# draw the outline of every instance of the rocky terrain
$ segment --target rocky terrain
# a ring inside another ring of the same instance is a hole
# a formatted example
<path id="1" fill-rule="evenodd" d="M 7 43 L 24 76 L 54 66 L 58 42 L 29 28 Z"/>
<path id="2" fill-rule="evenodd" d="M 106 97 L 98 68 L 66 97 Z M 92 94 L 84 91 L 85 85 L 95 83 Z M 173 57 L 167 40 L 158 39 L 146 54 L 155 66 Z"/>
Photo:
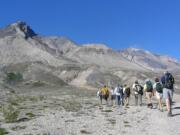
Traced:
<path id="1" fill-rule="evenodd" d="M 142 135 L 169 135 L 180 134 L 179 123 L 180 125 L 180 106 L 179 102 L 180 100 L 180 96 L 175 95 L 174 100 L 176 101 L 173 107 L 173 117 L 167 117 L 167 113 L 165 105 L 163 108 L 164 112 L 160 112 L 157 108 L 157 102 L 154 96 L 153 101 L 154 107 L 151 109 L 147 108 L 145 104 L 146 102 L 144 97 L 143 100 L 143 106 L 135 106 L 133 101 L 135 97 L 131 96 L 130 105 L 129 107 L 120 107 L 111 104 L 111 101 L 107 106 L 104 101 L 102 106 L 100 104 L 95 91 L 91 90 L 82 89 L 69 87 L 25 87 L 19 87 L 15 89 L 16 93 L 5 93 L 5 90 L 0 92 L 7 96 L 0 96 L 2 106 L 0 113 L 0 135 L 3 129 L 3 134 L 16 135 L 87 135 L 85 134 L 93 135 L 114 135 L 119 134 L 126 135 L 130 135 L 132 134 L 137 135 L 141 134 Z M 14 109 L 10 110 L 6 109 L 10 106 L 13 106 Z M 16 112 L 18 112 L 18 116 L 15 117 Z M 8 115 L 4 114 L 8 112 Z"/>
<path id="2" fill-rule="evenodd" d="M 120 108 L 116 106 L 106 105 L 99 105 L 96 95 L 97 89 L 105 84 L 109 87 L 119 84 L 131 84 L 138 79 L 142 85 L 145 79 L 150 78 L 159 77 L 167 70 L 174 74 L 176 83 L 175 88 L 176 94 L 180 93 L 180 62 L 173 58 L 167 56 L 157 55 L 145 50 L 133 48 L 129 48 L 121 50 L 114 50 L 103 44 L 86 44 L 80 45 L 64 37 L 52 36 L 43 36 L 33 31 L 25 22 L 19 21 L 0 29 L 0 135 L 8 134 L 13 135 L 71 135 L 88 134 L 101 135 L 130 134 L 161 134 L 163 135 L 180 134 L 180 129 L 176 126 L 180 123 L 179 114 L 179 97 L 176 95 L 174 107 L 174 118 L 167 118 L 165 110 L 161 113 L 155 109 L 153 111 L 149 110 L 144 106 L 136 108 L 133 104 L 133 95 L 131 99 L 131 104 L 129 108 Z M 157 101 L 154 100 L 155 106 Z M 159 130 L 164 127 L 164 130 Z M 147 129 L 146 125 L 149 125 Z"/>

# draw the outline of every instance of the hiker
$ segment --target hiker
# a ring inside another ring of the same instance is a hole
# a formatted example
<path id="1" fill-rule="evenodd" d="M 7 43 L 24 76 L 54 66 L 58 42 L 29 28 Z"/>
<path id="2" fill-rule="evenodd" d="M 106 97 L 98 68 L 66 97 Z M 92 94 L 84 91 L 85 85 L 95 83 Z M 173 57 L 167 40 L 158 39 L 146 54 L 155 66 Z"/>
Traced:
<path id="1" fill-rule="evenodd" d="M 171 110 L 172 102 L 172 98 L 174 90 L 174 82 L 175 84 L 174 78 L 171 73 L 170 74 L 167 70 L 162 77 L 161 80 L 163 87 L 163 97 L 164 97 L 166 101 L 166 105 L 168 113 L 168 116 L 171 117 L 172 115 L 172 108 Z"/>
<path id="2" fill-rule="evenodd" d="M 97 92 L 97 97 L 99 97 L 101 105 L 102 103 L 102 97 L 101 90 L 100 88 Z"/>
<path id="3" fill-rule="evenodd" d="M 152 101 L 153 91 L 153 87 L 152 82 L 148 79 L 145 81 L 144 90 L 146 94 L 147 102 L 147 107 L 152 109 L 153 107 Z"/>
<path id="4" fill-rule="evenodd" d="M 124 97 L 125 106 L 126 108 L 129 104 L 129 100 L 131 92 L 130 87 L 129 86 L 125 84 L 123 89 Z"/>
<path id="5" fill-rule="evenodd" d="M 116 96 L 117 105 L 121 106 L 120 105 L 122 104 L 122 107 L 124 105 L 123 100 L 123 90 L 122 86 L 121 86 L 118 84 L 114 91 Z"/>
<path id="6" fill-rule="evenodd" d="M 111 105 L 115 104 L 114 103 L 114 101 L 116 97 L 115 91 L 113 86 L 110 90 L 110 92 L 111 98 L 110 96 L 111 100 Z"/>
<path id="7" fill-rule="evenodd" d="M 159 80 L 159 78 L 155 78 L 155 84 L 153 86 L 153 90 L 156 92 L 154 92 L 158 101 L 158 109 L 161 111 L 163 111 L 162 104 L 163 91 L 163 87 Z"/>
<path id="8" fill-rule="evenodd" d="M 143 87 L 139 84 L 138 80 L 136 80 L 132 87 L 133 91 L 134 91 L 135 101 L 135 105 L 137 106 L 138 105 L 142 106 L 142 101 L 143 91 Z"/>
<path id="9" fill-rule="evenodd" d="M 106 104 L 108 104 L 109 92 L 109 90 L 107 86 L 105 84 L 103 88 L 102 87 L 100 91 L 101 99 L 101 103 L 102 105 L 102 100 L 103 98 L 106 102 Z"/>

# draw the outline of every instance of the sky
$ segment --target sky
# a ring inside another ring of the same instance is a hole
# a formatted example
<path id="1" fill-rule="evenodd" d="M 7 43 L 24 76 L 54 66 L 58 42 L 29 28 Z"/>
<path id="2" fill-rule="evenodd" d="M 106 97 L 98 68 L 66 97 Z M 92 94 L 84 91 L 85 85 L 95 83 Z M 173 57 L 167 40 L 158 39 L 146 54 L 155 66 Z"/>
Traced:
<path id="1" fill-rule="evenodd" d="M 109 47 L 116 50 L 129 47 L 145 49 L 158 54 L 168 55 L 176 58 L 180 60 L 180 0 L 0 0 L 0 28 L 19 20 L 24 21 L 37 33 L 42 35 L 49 36 L 55 35 L 60 36 L 65 36 L 78 44 L 95 43 L 104 43 Z"/>

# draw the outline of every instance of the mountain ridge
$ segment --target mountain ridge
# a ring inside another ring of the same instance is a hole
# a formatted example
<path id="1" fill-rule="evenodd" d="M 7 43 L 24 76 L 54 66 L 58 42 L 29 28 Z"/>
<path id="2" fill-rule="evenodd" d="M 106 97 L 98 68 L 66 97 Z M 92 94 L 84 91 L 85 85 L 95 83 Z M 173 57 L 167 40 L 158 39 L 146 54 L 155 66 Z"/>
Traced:
<path id="1" fill-rule="evenodd" d="M 17 22 L 10 24 L 4 27 L 3 28 L 3 29 L 7 29 L 12 28 L 17 29 L 15 30 L 19 29 L 23 32 L 24 32 L 26 38 L 31 37 L 31 38 L 36 36 L 40 36 L 40 35 L 35 32 L 34 31 L 25 21 L 17 21 Z M 60 39 L 64 39 L 66 42 L 67 40 L 75 45 L 82 46 L 92 47 L 97 48 L 95 47 L 102 49 L 112 49 L 106 45 L 108 44 L 96 43 L 90 43 L 78 44 L 66 37 L 60 36 L 41 36 L 43 38 L 51 38 L 49 39 L 53 38 L 58 40 L 60 37 Z M 178 63 L 179 61 L 179 60 L 173 57 L 168 55 L 162 54 L 153 53 L 147 50 L 140 48 L 128 47 L 130 48 L 120 48 L 116 50 L 113 51 L 118 51 L 120 52 L 124 50 L 128 50 L 141 51 L 155 55 L 171 58 L 177 61 Z M 2 28 L 0 29 L 1 31 L 2 29 Z"/>
<path id="2" fill-rule="evenodd" d="M 0 30 L 0 65 L 4 65 L 8 72 L 21 72 L 24 76 L 26 81 L 33 80 L 49 82 L 49 76 L 54 76 L 55 80 L 57 80 L 53 82 L 56 84 L 58 79 L 59 79 L 60 84 L 64 84 L 80 86 L 85 87 L 96 87 L 100 85 L 106 84 L 111 85 L 115 85 L 119 82 L 123 83 L 131 83 L 138 78 L 143 81 L 147 77 L 152 77 L 167 70 L 171 72 L 180 74 L 180 63 L 174 59 L 170 57 L 161 56 L 157 55 L 145 50 L 132 48 L 123 49 L 119 51 L 111 49 L 105 44 L 84 44 L 80 45 L 67 38 L 63 37 L 55 36 L 43 36 L 34 32 L 32 28 L 24 22 L 19 21 L 16 23 L 14 23 Z M 18 68 L 23 70 L 17 70 Z"/>

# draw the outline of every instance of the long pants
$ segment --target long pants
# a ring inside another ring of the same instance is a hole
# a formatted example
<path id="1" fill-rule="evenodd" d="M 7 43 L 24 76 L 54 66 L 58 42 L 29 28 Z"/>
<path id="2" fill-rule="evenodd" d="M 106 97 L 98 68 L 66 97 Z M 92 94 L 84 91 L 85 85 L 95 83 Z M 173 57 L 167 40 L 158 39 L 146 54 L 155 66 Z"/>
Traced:
<path id="1" fill-rule="evenodd" d="M 124 105 L 124 101 L 123 103 L 124 100 L 122 95 L 116 95 L 117 106 L 118 105 L 122 105 L 120 104 Z"/>
<path id="2" fill-rule="evenodd" d="M 140 94 L 135 94 L 135 105 L 137 106 L 138 105 L 142 105 L 142 95 Z"/>
<path id="3" fill-rule="evenodd" d="M 173 90 L 165 88 L 163 90 L 163 96 L 166 100 L 166 106 L 169 113 L 171 113 L 172 109 L 171 106 L 172 108 L 172 100 L 173 94 Z"/>

